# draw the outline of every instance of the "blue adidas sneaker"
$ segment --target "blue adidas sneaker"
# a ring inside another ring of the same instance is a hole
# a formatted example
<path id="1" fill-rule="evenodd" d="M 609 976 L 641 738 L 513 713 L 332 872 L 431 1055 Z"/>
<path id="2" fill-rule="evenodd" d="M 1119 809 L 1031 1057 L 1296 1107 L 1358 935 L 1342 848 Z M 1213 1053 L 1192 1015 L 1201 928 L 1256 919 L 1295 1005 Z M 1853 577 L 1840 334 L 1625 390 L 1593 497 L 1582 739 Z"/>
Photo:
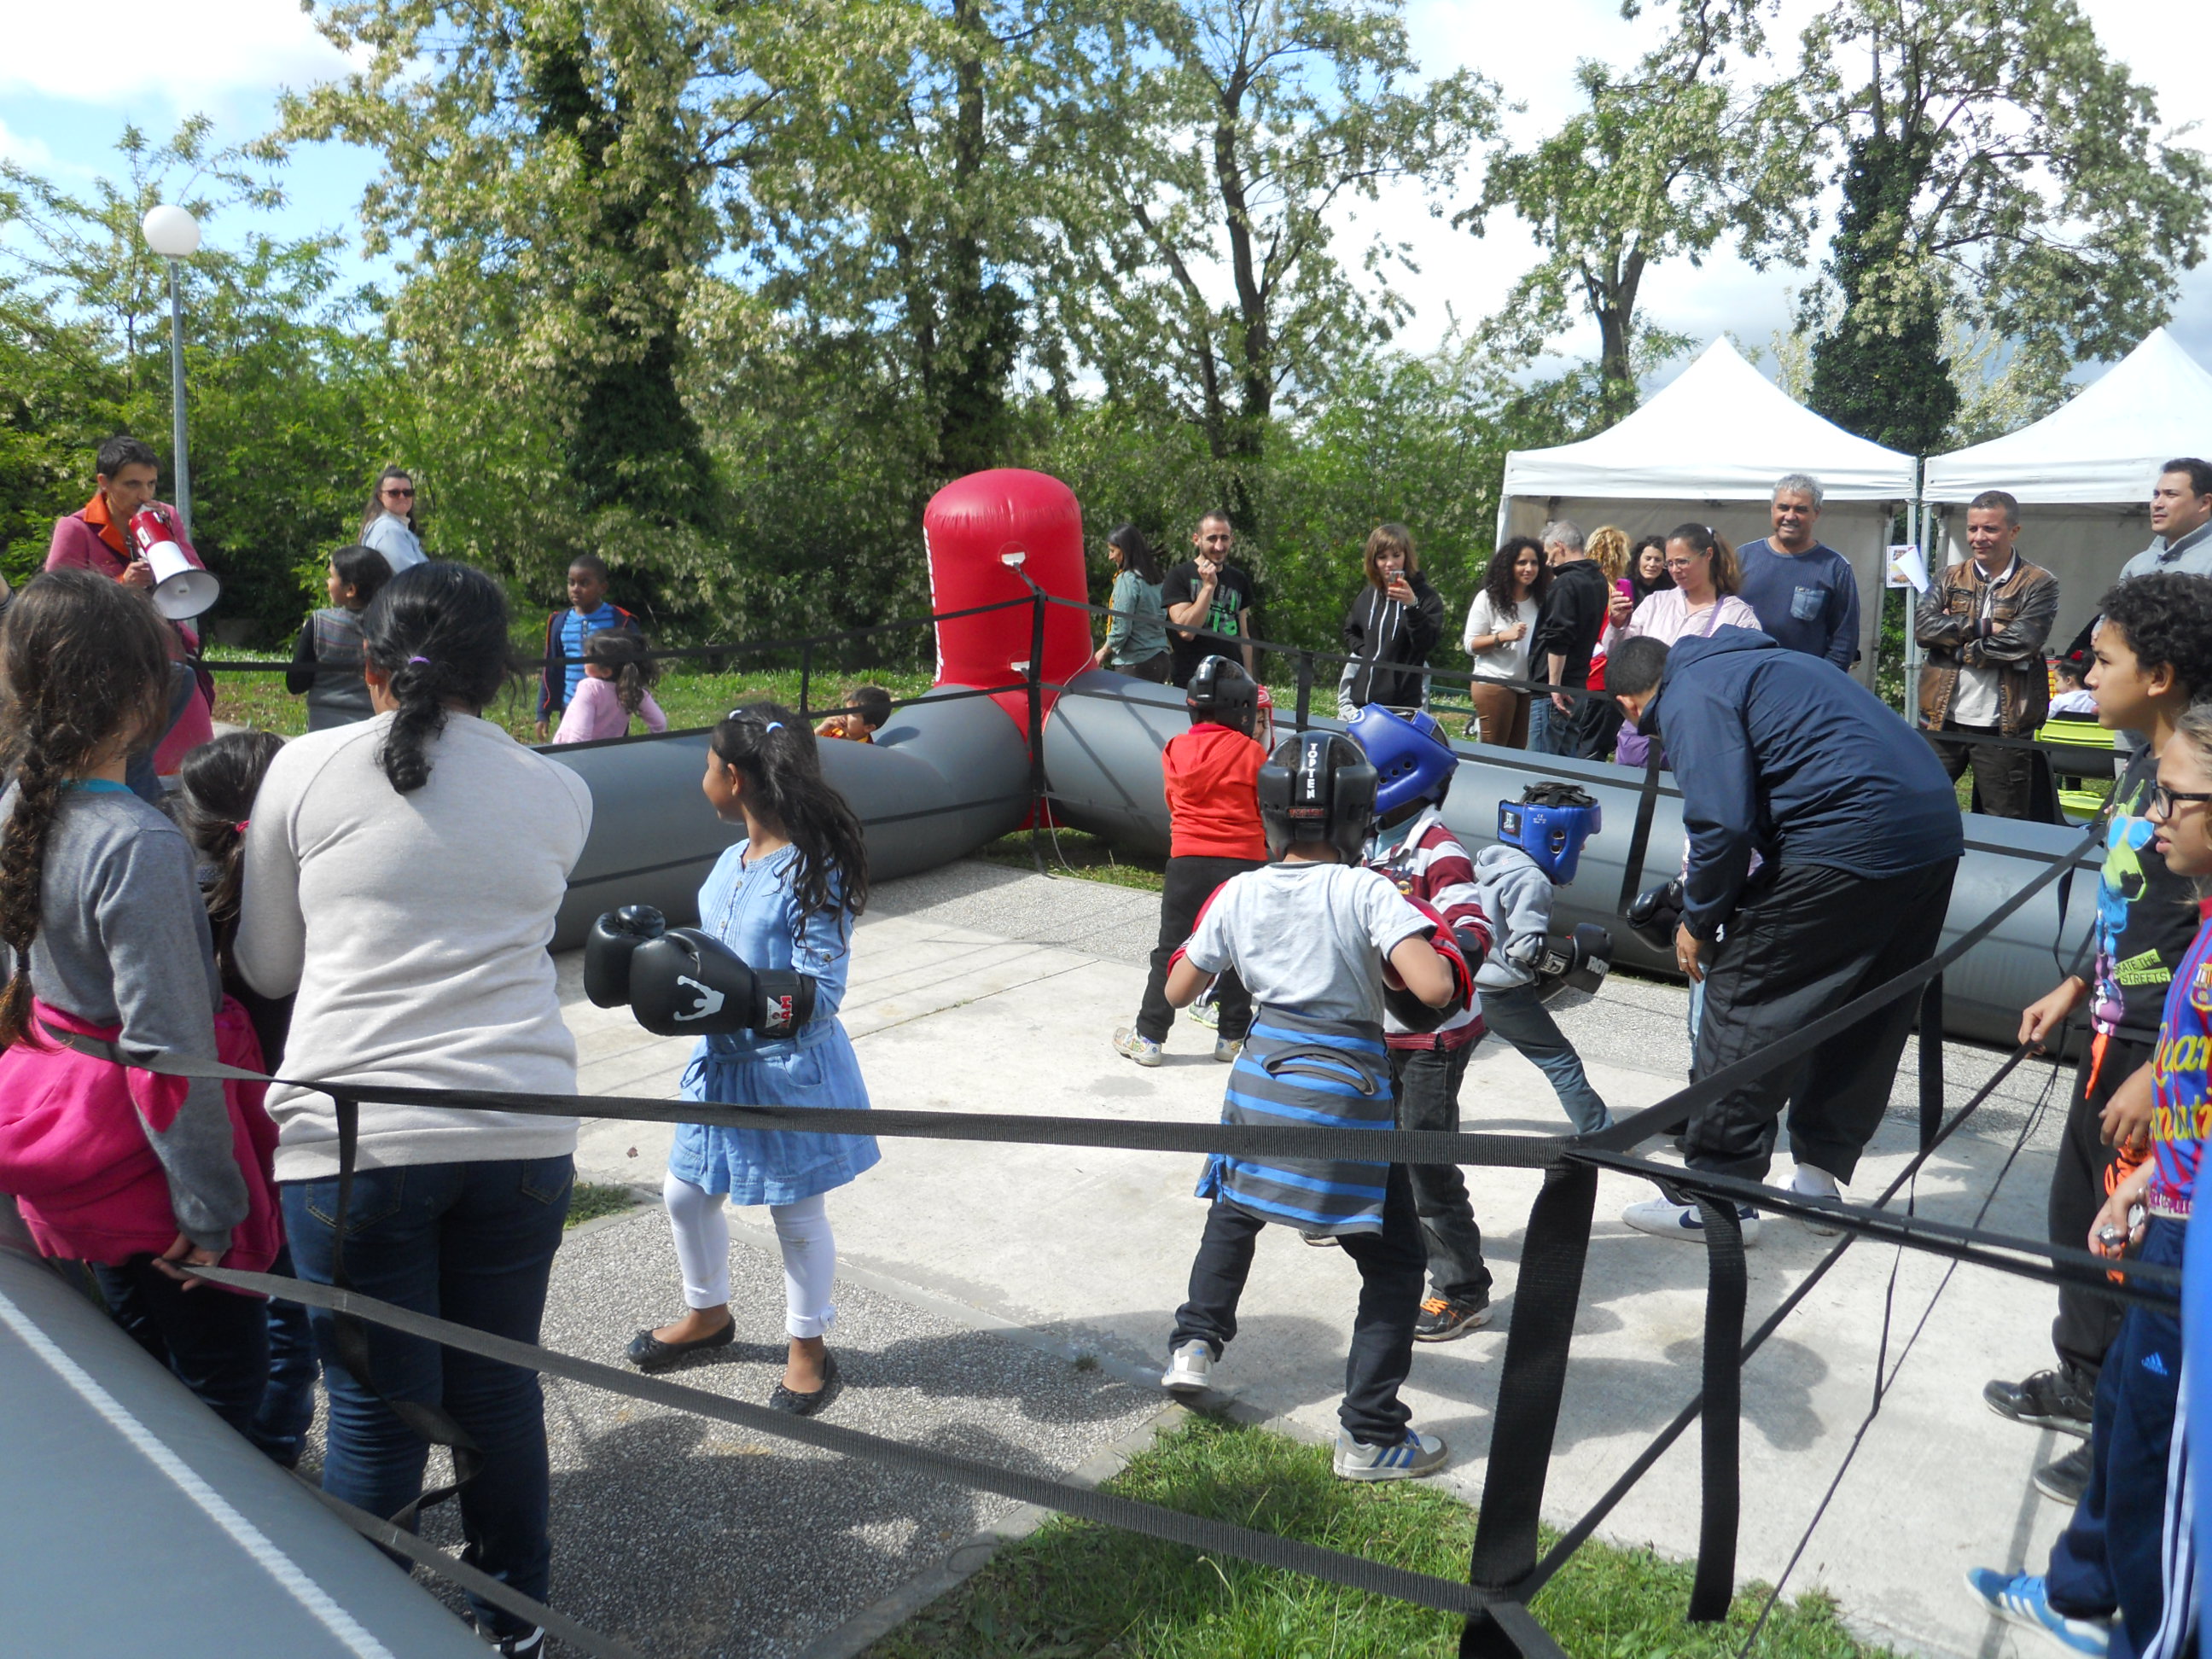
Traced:
<path id="1" fill-rule="evenodd" d="M 1354 1439 L 1347 1431 L 1340 1430 L 1334 1458 L 1334 1473 L 1340 1478 L 1355 1481 L 1375 1482 L 1421 1478 L 1442 1468 L 1448 1457 L 1447 1443 L 1438 1437 L 1407 1430 L 1401 1439 L 1392 1444 L 1371 1444 Z"/>
<path id="2" fill-rule="evenodd" d="M 2088 1659 L 2106 1659 L 2112 1632 L 2109 1620 L 2091 1620 L 2069 1617 L 2052 1609 L 2046 1598 L 2045 1579 L 2040 1575 L 2008 1575 L 1992 1570 L 1975 1567 L 1965 1575 L 1970 1589 L 1994 1615 L 2042 1632 L 2068 1653 Z"/>

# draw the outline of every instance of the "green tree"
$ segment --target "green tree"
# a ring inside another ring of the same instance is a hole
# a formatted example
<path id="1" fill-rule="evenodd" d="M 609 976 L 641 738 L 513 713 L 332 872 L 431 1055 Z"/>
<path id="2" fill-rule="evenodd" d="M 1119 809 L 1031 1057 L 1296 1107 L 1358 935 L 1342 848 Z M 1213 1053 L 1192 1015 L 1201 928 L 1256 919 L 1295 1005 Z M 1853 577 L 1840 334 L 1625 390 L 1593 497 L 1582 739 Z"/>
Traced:
<path id="1" fill-rule="evenodd" d="M 1409 311 L 1389 273 L 1408 262 L 1405 246 L 1377 230 L 1355 254 L 1364 283 L 1340 252 L 1330 220 L 1352 204 L 1377 201 L 1384 185 L 1417 185 L 1434 198 L 1450 189 L 1473 143 L 1493 129 L 1493 89 L 1466 70 L 1421 84 L 1407 46 L 1401 0 L 1191 0 L 1132 10 L 1146 29 L 1125 69 L 1127 95 L 1068 125 L 1054 303 L 1073 349 L 1102 377 L 1108 400 L 1192 422 L 1214 460 L 1249 464 L 1261 458 L 1277 411 L 1319 396 L 1350 362 L 1388 339 Z M 1232 477 L 1231 500 L 1254 518 L 1241 470 Z"/>
<path id="2" fill-rule="evenodd" d="M 1804 91 L 1811 113 L 1842 141 L 1845 219 L 1823 284 L 1805 297 L 1807 324 L 1835 316 L 1814 344 L 1814 406 L 1864 432 L 1922 452 L 1940 443 L 1958 405 L 1933 380 L 1946 313 L 1966 331 L 2004 339 L 2012 352 L 2011 379 L 2035 406 L 2056 402 L 2065 375 L 2079 361 L 2118 357 L 2167 316 L 2179 275 L 2202 258 L 2212 164 L 2159 131 L 2154 94 L 2106 53 L 2075 0 L 1844 0 L 1818 16 L 1803 34 Z"/>
<path id="3" fill-rule="evenodd" d="M 1587 106 L 1539 144 L 1492 159 L 1480 204 L 1457 219 L 1480 232 L 1490 214 L 1508 208 L 1526 223 L 1546 258 L 1517 283 L 1493 326 L 1530 357 L 1567 326 L 1576 309 L 1597 325 L 1603 413 L 1614 420 L 1635 408 L 1637 374 L 1688 344 L 1682 337 L 1650 329 L 1638 311 L 1642 282 L 1653 264 L 1682 257 L 1695 265 L 1726 240 L 1755 268 L 1802 259 L 1811 222 L 1812 159 L 1808 131 L 1790 87 L 1744 85 L 1741 77 L 1765 50 L 1756 6 L 1740 0 L 1685 0 L 1668 38 L 1626 73 L 1588 59 L 1577 70 Z"/>

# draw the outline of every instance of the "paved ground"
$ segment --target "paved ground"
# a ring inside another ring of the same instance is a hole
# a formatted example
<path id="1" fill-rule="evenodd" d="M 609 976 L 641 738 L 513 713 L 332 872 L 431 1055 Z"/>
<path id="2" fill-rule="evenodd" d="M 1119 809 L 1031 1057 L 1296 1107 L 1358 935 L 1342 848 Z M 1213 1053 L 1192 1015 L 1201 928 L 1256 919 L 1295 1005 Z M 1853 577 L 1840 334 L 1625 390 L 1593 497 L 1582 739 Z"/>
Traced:
<path id="1" fill-rule="evenodd" d="M 1106 1036 L 1134 1010 L 1156 906 L 1151 895 L 965 863 L 886 887 L 860 930 L 846 1018 L 878 1106 L 1213 1120 L 1223 1081 L 1204 1030 L 1179 1026 L 1166 1066 L 1143 1072 L 1111 1054 Z M 846 1264 L 961 1325 L 1006 1325 L 1133 1376 L 1157 1364 L 1200 1224 L 1189 1158 L 885 1139 L 883 1164 L 831 1200 Z M 1831 1589 L 1862 1629 L 1926 1652 L 1997 1654 L 2011 1638 L 1975 1617 L 1959 1582 L 1966 1565 L 2037 1561 L 2063 1517 L 2028 1484 L 2033 1464 L 2070 1445 L 2002 1422 L 1979 1404 L 1981 1382 L 2047 1362 L 2048 1292 L 1984 1269 L 1953 1275 L 1791 1583 Z M 1606 1177 L 1545 1510 L 1559 1522 L 1578 1514 L 1697 1388 L 1704 1278 L 1702 1253 L 1632 1234 L 1614 1218 L 1648 1187 Z M 1751 1365 L 1746 1377 L 1741 1577 L 1772 1577 L 1787 1561 L 1867 1408 L 1894 1253 L 1859 1246 Z M 1138 1398 L 1090 1381 L 1012 1418 L 995 1374 L 1012 1350 L 854 1324 L 845 1339 L 864 1346 L 840 1415 L 878 1412 L 896 1433 L 989 1436 L 1072 1462 L 1141 1413 Z M 1341 1255 L 1267 1234 L 1223 1382 L 1243 1403 L 1311 1434 L 1330 1433 L 1357 1278 Z M 1474 1179 L 1500 1304 L 1497 1328 L 1418 1353 L 1409 1395 L 1419 1421 L 1453 1443 L 1452 1486 L 1477 1495 L 1533 1175 L 1491 1170 Z M 922 1561 L 981 1511 L 889 1486 L 871 1504 L 840 1485 L 818 1545 L 787 1528 L 771 1573 L 785 1584 L 883 1583 Z M 1970 1219 L 2024 1127 L 2029 1133 L 1987 1224 L 2030 1237 L 2039 1231 L 2055 1121 L 2030 1123 L 2051 1067 L 2025 1067 L 1921 1179 L 1924 1212 Z M 1680 988 L 1621 980 L 1564 1019 L 1616 1109 L 1650 1103 L 1678 1085 L 1687 1060 Z M 674 1270 L 648 1223 L 566 1252 L 556 1300 L 586 1285 L 593 1316 L 555 1339 L 595 1354 L 673 1304 Z M 682 1069 L 683 1049 L 580 1002 L 573 958 L 563 968 L 589 1091 L 667 1095 Z M 703 1468 L 686 1425 L 574 1432 L 590 1471 L 612 1461 L 686 1459 L 675 1485 L 707 1516 L 747 1513 L 727 1463 Z M 1607 1537 L 1692 1553 L 1698 1491 L 1694 1435 L 1662 1462 L 1605 1528 Z M 1494 1042 L 1471 1066 L 1464 1100 L 1471 1127 L 1540 1132 L 1564 1122 L 1540 1073 Z M 724 1522 L 693 1522 L 638 1501 L 599 1544 L 564 1513 L 563 1534 L 587 1575 L 600 1554 L 639 1575 L 664 1545 L 691 1561 Z M 756 1589 L 744 1559 L 696 1598 L 733 1597 L 731 1646 L 689 1646 L 689 1630 L 668 1630 L 666 1651 L 786 1652 L 781 1595 Z M 604 1120 L 586 1126 L 579 1161 L 587 1179 L 657 1182 L 667 1132 Z M 1825 1248 L 1795 1222 L 1769 1222 L 1753 1259 L 1752 1320 L 1771 1310 Z M 1911 1066 L 1853 1190 L 1869 1195 L 1913 1145 Z M 1945 1263 L 1913 1256 L 1896 1271 L 1891 1364 L 1945 1277 Z M 877 1364 L 890 1351 L 941 1360 L 935 1416 Z M 1990 1056 L 1966 1049 L 1948 1060 L 1954 1101 L 1990 1072 Z M 756 1322 L 767 1340 L 780 1297 L 757 1261 Z M 896 1321 L 890 1303 L 854 1297 L 872 1321 Z M 730 1374 L 764 1390 L 765 1361 Z M 811 1468 L 778 1502 L 817 1491 Z"/>

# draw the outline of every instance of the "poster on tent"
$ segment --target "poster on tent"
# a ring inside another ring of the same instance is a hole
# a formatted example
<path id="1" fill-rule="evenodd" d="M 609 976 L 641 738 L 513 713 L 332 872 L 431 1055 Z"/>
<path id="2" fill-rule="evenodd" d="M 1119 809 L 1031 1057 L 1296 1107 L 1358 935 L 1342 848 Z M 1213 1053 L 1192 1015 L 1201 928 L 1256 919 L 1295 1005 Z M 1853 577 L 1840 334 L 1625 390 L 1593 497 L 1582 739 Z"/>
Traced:
<path id="1" fill-rule="evenodd" d="M 1917 544 L 1890 544 L 1887 548 L 1885 586 L 1893 588 L 1910 587 L 1918 592 L 1926 592 L 1929 584 L 1927 567 L 1920 549 Z"/>

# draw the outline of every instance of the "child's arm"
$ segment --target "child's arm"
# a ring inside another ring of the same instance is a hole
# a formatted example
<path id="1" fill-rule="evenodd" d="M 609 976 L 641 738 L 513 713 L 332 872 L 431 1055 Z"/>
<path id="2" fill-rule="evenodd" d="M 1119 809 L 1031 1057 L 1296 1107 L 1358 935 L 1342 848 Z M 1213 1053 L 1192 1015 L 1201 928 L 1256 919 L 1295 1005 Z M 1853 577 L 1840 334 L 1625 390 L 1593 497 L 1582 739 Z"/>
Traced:
<path id="1" fill-rule="evenodd" d="M 1430 1008 L 1442 1008 L 1453 1000 L 1457 989 L 1451 970 L 1425 938 L 1417 935 L 1401 940 L 1389 954 L 1384 975 L 1386 983 L 1409 990 Z"/>
<path id="2" fill-rule="evenodd" d="M 559 660 L 562 611 L 550 613 L 547 620 L 544 663 L 541 673 L 537 709 L 537 732 L 541 741 L 546 738 L 556 696 L 555 687 L 564 677 L 565 664 Z"/>
<path id="3" fill-rule="evenodd" d="M 668 719 L 648 690 L 642 696 L 638 711 L 648 731 L 655 733 L 665 732 L 668 728 Z"/>
<path id="4" fill-rule="evenodd" d="M 319 661 L 314 647 L 314 623 L 312 616 L 300 630 L 295 644 L 294 657 L 285 673 L 286 688 L 289 694 L 300 695 L 309 691 L 313 686 Z"/>
<path id="5" fill-rule="evenodd" d="M 1218 975 L 1198 968 L 1185 956 L 1178 955 L 1172 963 L 1164 988 L 1165 998 L 1172 1007 L 1181 1008 L 1189 1006 Z"/>

